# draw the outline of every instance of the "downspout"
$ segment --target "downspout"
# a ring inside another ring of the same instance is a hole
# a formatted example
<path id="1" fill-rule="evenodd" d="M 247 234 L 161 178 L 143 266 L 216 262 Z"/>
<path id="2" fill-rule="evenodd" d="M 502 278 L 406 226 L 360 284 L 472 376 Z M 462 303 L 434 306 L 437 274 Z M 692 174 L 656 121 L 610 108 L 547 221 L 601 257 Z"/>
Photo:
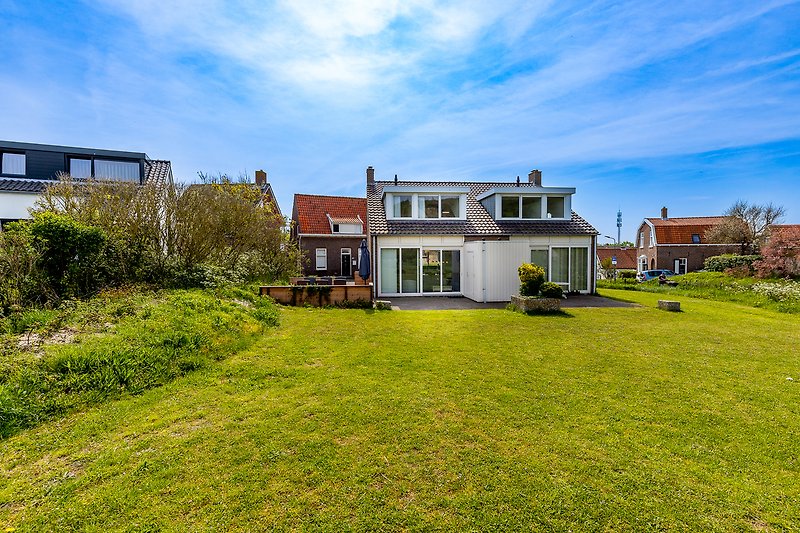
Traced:
<path id="1" fill-rule="evenodd" d="M 596 287 L 597 265 L 597 256 L 596 251 L 597 245 L 596 243 L 597 239 L 597 235 L 592 236 L 592 254 L 591 258 L 594 258 L 589 262 L 592 266 L 592 272 L 591 281 L 590 294 L 596 294 Z"/>
<path id="2" fill-rule="evenodd" d="M 377 252 L 377 237 L 373 235 L 371 240 L 372 242 L 372 246 L 371 261 L 373 266 L 372 271 L 373 286 L 371 291 L 374 301 L 378 298 L 377 292 L 378 280 L 378 272 L 377 267 L 378 263 Z"/>
<path id="3" fill-rule="evenodd" d="M 482 266 L 482 285 L 483 297 L 482 299 L 483 303 L 487 303 L 487 291 L 486 287 L 487 281 L 486 255 L 486 243 L 485 238 L 482 241 L 482 252 L 481 256 Z"/>

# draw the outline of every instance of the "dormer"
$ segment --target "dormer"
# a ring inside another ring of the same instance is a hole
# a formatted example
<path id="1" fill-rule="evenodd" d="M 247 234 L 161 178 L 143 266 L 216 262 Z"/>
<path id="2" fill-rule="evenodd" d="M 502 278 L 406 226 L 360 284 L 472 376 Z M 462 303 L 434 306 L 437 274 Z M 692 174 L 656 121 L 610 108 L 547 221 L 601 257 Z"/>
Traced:
<path id="1" fill-rule="evenodd" d="M 332 234 L 351 235 L 364 235 L 364 224 L 359 214 L 354 217 L 333 217 L 326 212 L 326 216 L 330 225 Z"/>
<path id="2" fill-rule="evenodd" d="M 572 218 L 571 197 L 575 192 L 576 188 L 544 187 L 526 187 L 505 186 L 505 187 L 493 187 L 476 198 L 496 221 L 510 220 L 568 220 Z"/>
<path id="3" fill-rule="evenodd" d="M 461 221 L 466 220 L 466 201 L 469 187 L 457 186 L 432 186 L 416 185 L 412 186 L 400 185 L 383 187 L 383 198 L 386 215 L 388 220 L 434 220 L 445 221 L 450 220 Z"/>

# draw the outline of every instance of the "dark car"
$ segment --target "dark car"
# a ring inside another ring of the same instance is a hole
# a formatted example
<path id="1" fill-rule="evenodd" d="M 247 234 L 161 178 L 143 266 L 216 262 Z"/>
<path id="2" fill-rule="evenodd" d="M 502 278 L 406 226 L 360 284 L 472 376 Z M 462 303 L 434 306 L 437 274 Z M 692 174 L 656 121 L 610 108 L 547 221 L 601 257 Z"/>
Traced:
<path id="1" fill-rule="evenodd" d="M 655 270 L 648 270 L 641 272 L 637 273 L 637 280 L 640 282 L 650 281 L 651 280 L 656 279 L 663 273 L 667 277 L 671 277 L 676 275 L 673 271 L 664 269 L 657 269 Z"/>

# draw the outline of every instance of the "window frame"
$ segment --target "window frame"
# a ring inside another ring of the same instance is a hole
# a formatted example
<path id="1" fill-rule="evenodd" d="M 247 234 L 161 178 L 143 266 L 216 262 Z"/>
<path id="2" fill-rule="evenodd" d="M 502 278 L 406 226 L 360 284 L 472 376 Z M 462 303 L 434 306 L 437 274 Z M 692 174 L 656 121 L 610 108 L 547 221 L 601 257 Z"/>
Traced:
<path id="1" fill-rule="evenodd" d="M 420 192 L 406 193 L 388 192 L 384 200 L 384 206 L 387 220 L 430 220 L 463 221 L 467 219 L 466 214 L 466 193 L 460 192 Z M 457 200 L 458 210 L 458 216 L 442 216 L 442 199 L 450 199 Z M 405 198 L 411 198 L 411 216 L 399 216 L 395 214 L 395 208 L 399 208 L 399 203 Z M 436 200 L 436 217 L 432 217 L 425 216 L 425 212 L 424 205 L 420 205 L 424 198 Z"/>
<path id="2" fill-rule="evenodd" d="M 498 220 L 520 220 L 524 221 L 539 220 L 547 220 L 548 218 L 543 215 L 546 208 L 548 195 L 542 194 L 498 194 L 500 199 L 495 207 L 499 216 L 495 218 Z M 537 217 L 528 217 L 524 216 L 524 199 L 539 199 L 539 212 Z M 503 200 L 509 198 L 517 198 L 517 216 L 505 216 L 503 213 Z M 566 213 L 567 201 L 565 196 L 554 196 L 562 199 L 564 203 L 564 209 Z M 556 216 L 556 220 L 563 220 L 565 217 L 557 218 Z"/>
<path id="3" fill-rule="evenodd" d="M 319 271 L 320 270 L 328 270 L 327 248 L 315 248 L 315 270 Z M 320 261 L 322 258 L 324 261 L 324 265 L 320 267 Z"/>
<path id="4" fill-rule="evenodd" d="M 27 176 L 27 152 L 22 152 L 10 150 L 4 150 L 0 152 L 0 174 L 7 176 L 21 177 Z M 23 159 L 23 172 L 21 173 L 10 172 L 6 171 L 5 157 L 6 155 L 17 156 L 21 156 Z"/>

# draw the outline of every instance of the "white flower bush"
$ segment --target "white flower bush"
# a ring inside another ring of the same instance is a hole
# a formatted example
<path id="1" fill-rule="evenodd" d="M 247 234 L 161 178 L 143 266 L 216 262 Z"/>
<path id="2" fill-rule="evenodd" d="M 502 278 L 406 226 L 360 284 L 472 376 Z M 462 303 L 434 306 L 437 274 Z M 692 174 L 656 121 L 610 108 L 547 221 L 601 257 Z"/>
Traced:
<path id="1" fill-rule="evenodd" d="M 787 282 L 769 282 L 757 283 L 752 286 L 751 290 L 757 294 L 779 302 L 800 301 L 800 282 L 785 281 Z"/>

